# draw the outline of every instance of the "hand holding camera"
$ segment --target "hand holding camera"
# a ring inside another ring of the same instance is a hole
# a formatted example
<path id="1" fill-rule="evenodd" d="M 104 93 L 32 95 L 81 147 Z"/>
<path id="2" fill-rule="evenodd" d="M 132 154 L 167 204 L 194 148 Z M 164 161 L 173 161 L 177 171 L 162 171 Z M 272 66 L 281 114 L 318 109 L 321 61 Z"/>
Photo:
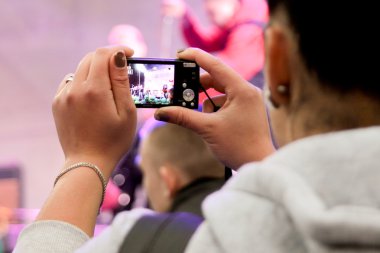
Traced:
<path id="1" fill-rule="evenodd" d="M 178 107 L 172 107 L 162 108 L 156 111 L 155 117 L 157 119 L 181 125 L 194 131 L 203 137 L 215 154 L 223 163 L 231 168 L 236 169 L 243 164 L 248 162 L 261 160 L 274 151 L 270 133 L 266 110 L 261 90 L 255 87 L 246 81 L 230 68 L 225 65 L 213 56 L 199 49 L 190 48 L 178 54 L 179 59 L 194 61 L 208 73 L 204 75 L 200 78 L 201 85 L 206 89 L 213 88 L 220 92 L 226 94 L 213 99 L 213 103 L 220 108 L 217 112 L 211 113 L 215 111 L 210 101 L 205 101 L 203 110 L 208 113 L 203 113 Z M 244 113 L 245 117 L 240 116 Z"/>
<path id="2" fill-rule="evenodd" d="M 110 174 L 116 164 L 129 148 L 134 137 L 136 122 L 136 110 L 131 98 L 127 73 L 126 56 L 132 56 L 133 50 L 120 46 L 111 48 L 101 48 L 83 58 L 74 75 L 62 81 L 59 88 L 53 104 L 53 112 L 58 134 L 66 159 L 66 164 L 70 165 L 80 161 L 90 162 L 98 165 L 106 176 Z"/>

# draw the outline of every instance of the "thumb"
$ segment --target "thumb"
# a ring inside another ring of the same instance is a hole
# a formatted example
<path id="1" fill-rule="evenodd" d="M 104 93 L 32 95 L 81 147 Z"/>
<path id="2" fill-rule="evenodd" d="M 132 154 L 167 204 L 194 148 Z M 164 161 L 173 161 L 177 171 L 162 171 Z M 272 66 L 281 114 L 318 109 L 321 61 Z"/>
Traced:
<path id="1" fill-rule="evenodd" d="M 161 108 L 156 111 L 154 116 L 156 120 L 163 121 L 171 123 L 176 124 L 189 129 L 201 135 L 201 131 L 204 131 L 206 125 L 209 120 L 210 114 L 206 118 L 205 113 L 203 113 L 185 108 L 174 106 L 165 107 Z"/>
<path id="2" fill-rule="evenodd" d="M 115 101 L 116 107 L 119 114 L 125 112 L 126 109 L 135 108 L 131 95 L 130 91 L 130 87 L 127 68 L 126 56 L 123 51 L 119 51 L 111 58 L 110 67 L 110 77 L 112 90 Z"/>

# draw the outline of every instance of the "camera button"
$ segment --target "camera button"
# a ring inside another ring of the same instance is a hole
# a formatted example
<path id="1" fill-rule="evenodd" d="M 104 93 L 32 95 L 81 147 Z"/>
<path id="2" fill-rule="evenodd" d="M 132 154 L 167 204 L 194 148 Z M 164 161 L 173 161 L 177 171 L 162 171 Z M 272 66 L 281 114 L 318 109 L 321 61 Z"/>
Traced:
<path id="1" fill-rule="evenodd" d="M 195 106 L 194 102 L 191 102 L 191 107 L 194 107 Z"/>
<path id="2" fill-rule="evenodd" d="M 187 87 L 187 83 L 183 82 L 185 83 L 182 83 L 182 87 L 185 88 Z"/>
<path id="3" fill-rule="evenodd" d="M 182 102 L 182 106 L 186 107 L 186 102 Z"/>
<path id="4" fill-rule="evenodd" d="M 187 89 L 183 91 L 183 99 L 188 102 L 192 101 L 194 99 L 195 95 L 193 90 L 191 89 Z"/>

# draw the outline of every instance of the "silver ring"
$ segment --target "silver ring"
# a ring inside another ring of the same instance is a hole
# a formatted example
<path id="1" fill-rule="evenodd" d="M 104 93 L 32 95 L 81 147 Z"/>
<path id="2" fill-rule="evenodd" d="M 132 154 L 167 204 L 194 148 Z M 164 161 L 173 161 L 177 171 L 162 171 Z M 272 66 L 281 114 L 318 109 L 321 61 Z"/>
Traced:
<path id="1" fill-rule="evenodd" d="M 69 74 L 66 79 L 65 82 L 66 84 L 74 80 L 74 74 Z"/>

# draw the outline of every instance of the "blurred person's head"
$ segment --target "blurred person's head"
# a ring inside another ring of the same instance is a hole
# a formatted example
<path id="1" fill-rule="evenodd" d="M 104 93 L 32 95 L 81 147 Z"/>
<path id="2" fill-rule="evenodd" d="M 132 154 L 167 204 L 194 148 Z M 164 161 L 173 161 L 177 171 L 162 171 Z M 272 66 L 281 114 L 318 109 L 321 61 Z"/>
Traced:
<path id="1" fill-rule="evenodd" d="M 140 164 L 143 175 L 143 183 L 151 205 L 154 210 L 164 212 L 169 210 L 177 193 L 182 189 L 199 178 L 209 177 L 214 178 L 223 178 L 224 174 L 224 166 L 219 162 L 216 159 L 202 139 L 197 135 L 191 131 L 176 125 L 170 124 L 161 124 L 154 126 L 150 126 L 150 132 L 143 139 L 140 149 Z"/>
<path id="2" fill-rule="evenodd" d="M 204 0 L 204 4 L 206 12 L 211 22 L 216 25 L 222 27 L 226 25 L 232 19 L 239 9 L 241 0 Z"/>
<path id="3" fill-rule="evenodd" d="M 134 51 L 134 57 L 146 57 L 147 53 L 147 46 L 143 36 L 139 29 L 134 26 L 127 24 L 121 24 L 113 27 L 110 32 L 108 36 L 108 43 L 112 45 L 122 45 L 127 46 L 133 49 Z"/>
<path id="4" fill-rule="evenodd" d="M 376 35 L 377 26 L 375 9 L 370 6 L 353 1 L 301 0 L 268 0 L 270 12 L 270 22 L 265 32 L 266 50 L 266 64 L 265 68 L 267 87 L 270 91 L 271 99 L 278 108 L 271 111 L 272 124 L 277 141 L 282 145 L 297 139 L 316 134 L 380 124 L 380 88 L 377 72 L 377 64 L 372 63 L 379 55 L 379 40 Z"/>

